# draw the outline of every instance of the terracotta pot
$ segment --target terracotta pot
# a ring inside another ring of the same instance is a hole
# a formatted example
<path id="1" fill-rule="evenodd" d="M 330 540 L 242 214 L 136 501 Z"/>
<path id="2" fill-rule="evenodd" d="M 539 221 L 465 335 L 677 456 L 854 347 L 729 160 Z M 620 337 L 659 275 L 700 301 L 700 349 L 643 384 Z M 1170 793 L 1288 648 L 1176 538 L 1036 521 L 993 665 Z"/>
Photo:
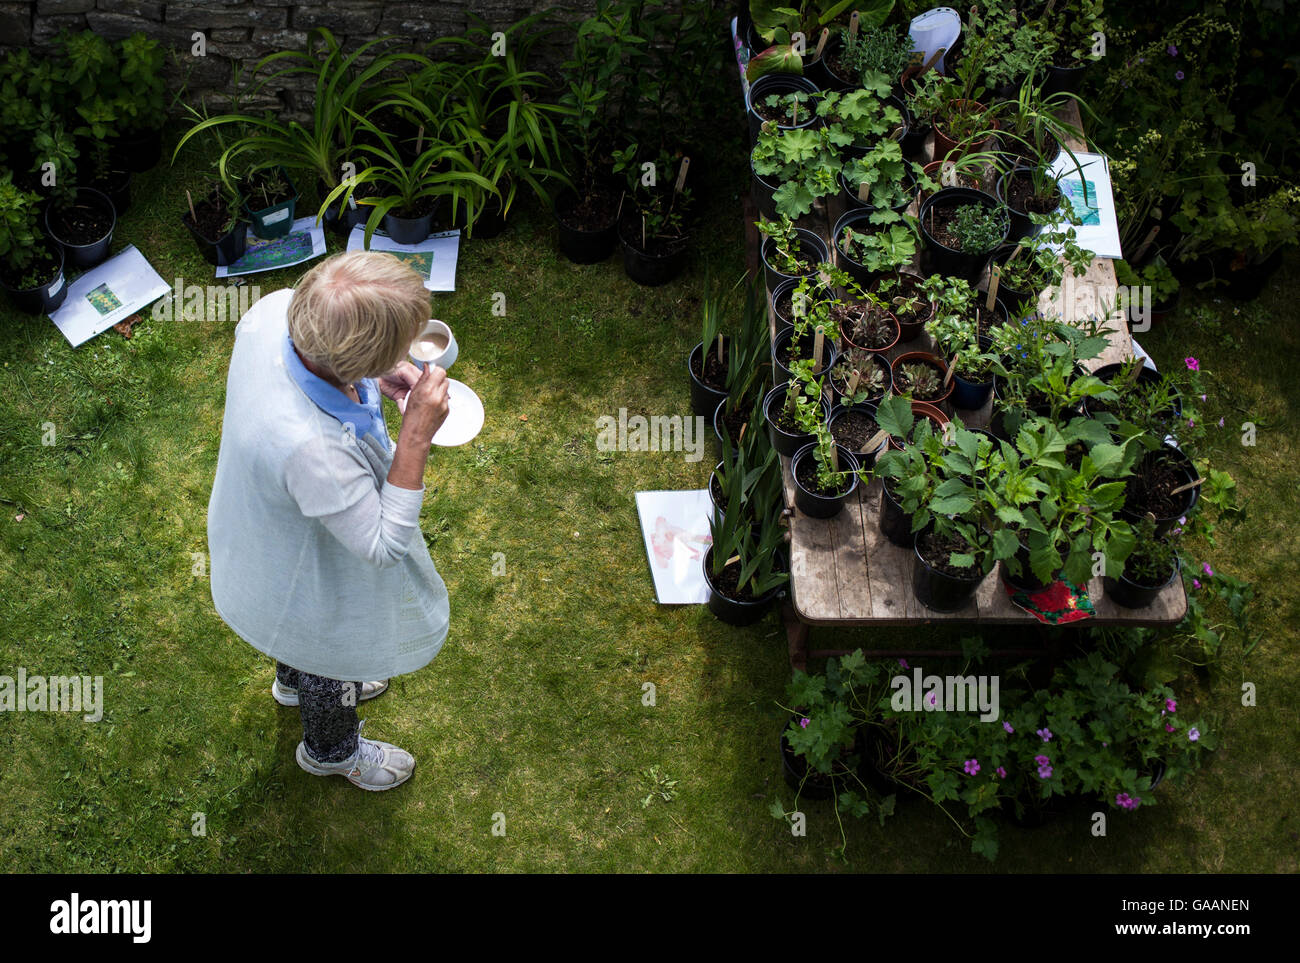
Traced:
<path id="1" fill-rule="evenodd" d="M 894 359 L 890 366 L 894 384 L 897 389 L 900 385 L 900 372 L 902 364 L 924 361 L 940 369 L 941 376 L 946 376 L 948 371 L 947 363 L 939 356 L 926 352 L 907 352 Z M 937 397 L 916 400 L 923 401 L 936 408 L 952 394 L 953 385 L 950 380 Z"/>

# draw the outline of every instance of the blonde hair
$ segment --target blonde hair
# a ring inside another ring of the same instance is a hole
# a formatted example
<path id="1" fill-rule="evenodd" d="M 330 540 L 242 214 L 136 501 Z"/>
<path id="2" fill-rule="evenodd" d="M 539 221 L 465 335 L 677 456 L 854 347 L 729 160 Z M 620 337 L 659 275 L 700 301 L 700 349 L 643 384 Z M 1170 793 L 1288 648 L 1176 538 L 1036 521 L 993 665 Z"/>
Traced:
<path id="1" fill-rule="evenodd" d="M 399 362 L 430 316 L 429 295 L 418 272 L 388 252 L 352 251 L 330 256 L 307 272 L 297 284 L 288 311 L 289 333 L 301 355 L 325 368 L 345 384 L 387 372 Z"/>

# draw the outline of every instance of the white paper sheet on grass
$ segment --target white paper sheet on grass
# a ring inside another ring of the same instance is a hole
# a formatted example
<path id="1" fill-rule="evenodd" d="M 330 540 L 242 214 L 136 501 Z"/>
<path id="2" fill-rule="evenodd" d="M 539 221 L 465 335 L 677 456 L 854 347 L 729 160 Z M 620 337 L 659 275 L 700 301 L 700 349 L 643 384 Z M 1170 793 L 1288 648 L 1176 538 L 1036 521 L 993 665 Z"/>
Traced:
<path id="1" fill-rule="evenodd" d="M 257 238 L 249 229 L 245 254 L 234 264 L 216 267 L 216 278 L 222 278 L 257 273 L 289 267 L 326 254 L 326 245 L 323 227 L 317 224 L 315 215 L 309 215 L 295 220 L 289 232 L 284 237 L 268 239 Z"/>
<path id="2" fill-rule="evenodd" d="M 87 271 L 70 284 L 64 303 L 49 316 L 72 346 L 76 347 L 135 313 L 172 290 L 134 245 L 130 245 L 120 253 Z"/>
<path id="3" fill-rule="evenodd" d="M 1080 247 L 1099 257 L 1119 259 L 1122 255 L 1117 217 L 1107 159 L 1103 155 L 1076 151 L 1073 158 L 1063 150 L 1053 165 L 1052 171 L 1060 176 L 1059 183 L 1067 204 L 1071 204 L 1084 224 L 1075 226 L 1076 241 Z M 1085 178 L 1087 182 L 1086 200 L 1082 182 Z"/>
<path id="4" fill-rule="evenodd" d="M 369 250 L 389 252 L 408 261 L 415 269 L 426 277 L 424 286 L 431 291 L 454 291 L 460 232 L 455 230 L 435 234 L 420 243 L 409 245 L 399 244 L 378 229 L 372 236 Z M 357 225 L 350 231 L 347 246 L 348 251 L 364 249 L 364 225 Z"/>
<path id="5" fill-rule="evenodd" d="M 688 491 L 652 491 L 636 493 L 636 501 L 647 555 L 654 582 L 657 601 L 663 604 L 701 604 L 708 601 L 708 589 L 703 576 L 703 557 L 711 544 L 709 518 L 712 508 L 707 490 Z"/>

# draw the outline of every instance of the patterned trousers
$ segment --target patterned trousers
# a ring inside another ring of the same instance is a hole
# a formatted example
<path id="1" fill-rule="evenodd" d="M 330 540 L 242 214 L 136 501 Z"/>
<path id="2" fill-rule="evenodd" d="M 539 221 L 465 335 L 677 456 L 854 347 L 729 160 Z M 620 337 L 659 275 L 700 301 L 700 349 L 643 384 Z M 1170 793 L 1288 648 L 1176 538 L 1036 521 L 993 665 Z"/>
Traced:
<path id="1" fill-rule="evenodd" d="M 361 683 L 340 681 L 310 674 L 277 662 L 276 673 L 280 685 L 297 689 L 304 744 L 311 758 L 319 762 L 334 763 L 346 760 L 356 753 L 358 746 L 358 718 L 356 705 L 360 698 Z"/>

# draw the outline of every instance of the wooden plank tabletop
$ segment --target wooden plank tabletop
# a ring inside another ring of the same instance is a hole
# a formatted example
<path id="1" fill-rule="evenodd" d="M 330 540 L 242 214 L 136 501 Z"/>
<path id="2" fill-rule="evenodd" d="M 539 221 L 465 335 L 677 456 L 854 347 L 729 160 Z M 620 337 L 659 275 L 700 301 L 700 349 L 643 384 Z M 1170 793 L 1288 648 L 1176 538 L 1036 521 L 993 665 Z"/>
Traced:
<path id="1" fill-rule="evenodd" d="M 880 482 L 860 485 L 841 513 L 832 519 L 812 519 L 793 506 L 794 485 L 788 458 L 781 457 L 790 534 L 791 566 L 791 599 L 797 619 L 810 625 L 871 625 L 976 622 L 1036 624 L 1036 620 L 1010 601 L 995 570 L 983 582 L 966 608 L 952 613 L 933 612 L 918 602 L 912 589 L 912 551 L 892 545 L 878 529 Z M 1102 306 L 1114 307 L 1117 284 L 1111 259 L 1095 258 L 1083 277 L 1063 283 L 1064 298 L 1045 290 L 1039 306 L 1070 321 L 1101 313 Z M 1176 579 L 1146 610 L 1127 610 L 1105 597 L 1100 578 L 1094 578 L 1087 587 L 1096 613 L 1090 624 L 1162 625 L 1179 622 L 1187 612 L 1187 599 L 1181 580 Z M 1133 356 L 1124 315 L 1114 310 L 1107 319 L 1108 348 L 1091 364 L 1093 368 Z M 841 197 L 831 197 L 825 209 L 801 220 L 798 225 L 817 232 L 833 251 L 832 226 L 845 210 Z M 992 401 L 977 411 L 945 410 L 969 427 L 986 427 L 991 413 Z M 934 342 L 927 332 L 889 351 L 889 361 L 906 351 L 933 350 Z M 1080 127 L 1077 107 L 1063 119 Z M 1071 150 L 1087 150 L 1083 141 L 1070 139 Z M 769 323 L 774 334 L 776 319 L 769 298 Z M 1064 302 L 1058 308 L 1053 305 L 1054 296 Z M 927 156 L 932 156 L 932 139 L 927 145 Z"/>

